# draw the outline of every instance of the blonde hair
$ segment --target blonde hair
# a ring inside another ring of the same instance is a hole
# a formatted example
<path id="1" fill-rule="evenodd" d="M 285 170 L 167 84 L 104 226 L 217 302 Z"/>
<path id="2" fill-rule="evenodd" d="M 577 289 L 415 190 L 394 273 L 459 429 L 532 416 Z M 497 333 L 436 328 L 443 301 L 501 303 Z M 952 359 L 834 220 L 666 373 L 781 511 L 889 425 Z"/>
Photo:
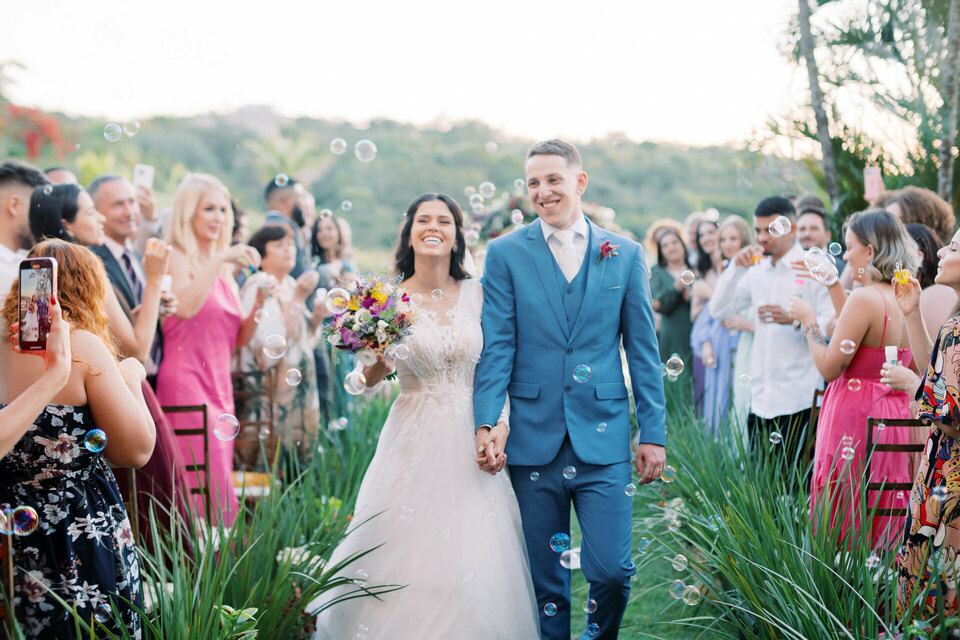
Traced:
<path id="1" fill-rule="evenodd" d="M 726 227 L 733 227 L 739 232 L 741 239 L 741 248 L 748 246 L 752 241 L 752 234 L 749 226 L 745 220 L 739 216 L 735 215 L 730 215 L 723 220 L 719 225 L 719 230 L 722 231 Z"/>
<path id="2" fill-rule="evenodd" d="M 920 262 L 917 245 L 901 220 L 884 210 L 871 209 L 853 214 L 846 222 L 846 228 L 853 232 L 859 242 L 873 247 L 874 255 L 871 262 L 867 267 L 867 274 L 875 281 L 890 282 L 894 277 L 898 262 L 900 267 L 912 274 L 916 272 Z"/>
<path id="3" fill-rule="evenodd" d="M 185 175 L 178 186 L 174 196 L 171 218 L 166 237 L 167 242 L 184 253 L 187 258 L 192 274 L 199 270 L 199 251 L 193 227 L 193 222 L 201 200 L 205 194 L 211 191 L 220 191 L 227 200 L 227 219 L 221 229 L 220 236 L 215 243 L 214 251 L 218 252 L 227 248 L 232 240 L 233 216 L 229 191 L 219 179 L 209 174 L 194 173 Z M 225 271 L 232 274 L 232 267 L 225 265 Z"/>

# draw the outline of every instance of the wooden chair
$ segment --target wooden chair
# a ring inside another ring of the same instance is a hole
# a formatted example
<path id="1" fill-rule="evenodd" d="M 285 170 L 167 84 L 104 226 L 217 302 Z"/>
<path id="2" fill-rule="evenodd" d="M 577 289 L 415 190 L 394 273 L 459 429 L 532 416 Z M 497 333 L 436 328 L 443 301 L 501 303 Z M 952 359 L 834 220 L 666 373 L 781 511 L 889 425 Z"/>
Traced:
<path id="1" fill-rule="evenodd" d="M 807 432 L 807 442 L 804 449 L 804 464 L 807 464 L 812 458 L 814 452 L 816 441 L 816 429 L 825 391 L 817 389 L 814 392 Z"/>
<path id="2" fill-rule="evenodd" d="M 867 453 L 887 452 L 906 453 L 923 452 L 926 445 L 921 443 L 915 444 L 874 444 L 873 436 L 875 427 L 880 424 L 885 424 L 885 429 L 898 428 L 909 428 L 922 427 L 929 428 L 931 423 L 929 419 L 890 419 L 868 418 L 866 449 Z M 895 482 L 869 481 L 871 474 L 871 459 L 867 458 L 865 473 L 868 480 L 866 488 L 869 496 L 870 491 L 904 491 L 911 491 L 913 487 L 913 482 Z M 908 511 L 905 507 L 897 509 L 872 507 L 870 511 L 871 518 L 888 516 L 897 517 L 905 517 Z"/>
<path id="3" fill-rule="evenodd" d="M 203 455 L 202 462 L 197 460 L 195 451 L 188 455 L 192 463 L 185 465 L 185 470 L 188 474 L 195 473 L 201 473 L 201 481 L 197 487 L 191 487 L 189 491 L 191 495 L 203 495 L 206 512 L 208 518 L 213 515 L 211 481 L 209 459 L 209 438 L 207 404 L 200 405 L 162 406 L 162 411 L 166 414 L 199 414 L 199 426 L 183 427 L 174 427 L 173 431 L 176 436 L 203 436 Z"/>

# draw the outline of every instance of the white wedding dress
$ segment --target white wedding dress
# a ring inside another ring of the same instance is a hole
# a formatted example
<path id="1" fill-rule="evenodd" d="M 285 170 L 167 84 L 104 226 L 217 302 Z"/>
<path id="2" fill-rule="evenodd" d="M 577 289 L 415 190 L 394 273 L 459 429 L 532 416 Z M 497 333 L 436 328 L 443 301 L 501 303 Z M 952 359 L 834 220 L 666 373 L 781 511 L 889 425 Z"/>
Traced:
<path id="1" fill-rule="evenodd" d="M 382 546 L 349 565 L 342 574 L 369 588 L 391 584 L 407 586 L 376 598 L 364 597 L 339 603 L 318 614 L 316 640 L 343 640 L 366 637 L 370 640 L 535 640 L 539 637 L 536 604 L 523 537 L 519 509 L 506 469 L 493 477 L 477 469 L 472 397 L 475 366 L 483 349 L 480 322 L 483 289 L 477 280 L 464 280 L 454 307 L 437 315 L 425 304 L 409 341 L 410 357 L 396 363 L 401 391 L 383 427 L 377 449 L 359 490 L 352 531 L 334 552 L 328 567 L 356 553 Z M 325 603 L 351 590 L 342 588 L 325 595 Z"/>

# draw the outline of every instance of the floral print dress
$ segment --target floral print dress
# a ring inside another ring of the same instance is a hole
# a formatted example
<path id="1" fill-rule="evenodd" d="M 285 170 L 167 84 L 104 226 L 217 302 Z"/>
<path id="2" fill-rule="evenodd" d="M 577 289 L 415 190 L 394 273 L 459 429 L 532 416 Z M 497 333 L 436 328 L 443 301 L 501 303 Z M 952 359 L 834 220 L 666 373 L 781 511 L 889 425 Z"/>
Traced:
<path id="1" fill-rule="evenodd" d="M 910 610 L 916 618 L 925 619 L 938 614 L 938 599 L 942 600 L 946 615 L 955 615 L 958 609 L 957 594 L 957 578 L 960 563 L 960 440 L 950 437 L 937 426 L 941 423 L 955 429 L 960 428 L 960 318 L 954 317 L 944 324 L 939 332 L 921 388 L 918 393 L 919 417 L 932 420 L 933 424 L 915 478 L 904 528 L 903 541 L 897 556 L 897 613 L 900 618 Z"/>
<path id="2" fill-rule="evenodd" d="M 39 516 L 37 528 L 31 532 L 13 537 L 12 558 L 15 588 L 13 603 L 18 621 L 27 637 L 62 640 L 75 638 L 73 617 L 52 594 L 64 600 L 88 625 L 93 619 L 117 634 L 117 615 L 133 638 L 141 638 L 140 618 L 127 602 L 141 606 L 139 566 L 130 523 L 115 479 L 103 455 L 89 450 L 84 444 L 86 434 L 95 427 L 88 406 L 51 405 L 47 406 L 14 448 L 0 460 L 0 505 L 5 508 L 32 507 Z"/>

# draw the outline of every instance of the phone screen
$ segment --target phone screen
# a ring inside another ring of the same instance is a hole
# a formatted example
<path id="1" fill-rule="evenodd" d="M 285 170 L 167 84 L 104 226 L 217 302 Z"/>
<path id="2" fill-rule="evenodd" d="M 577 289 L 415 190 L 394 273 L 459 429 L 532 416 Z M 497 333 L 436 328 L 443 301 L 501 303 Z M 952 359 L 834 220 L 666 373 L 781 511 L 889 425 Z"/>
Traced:
<path id="1" fill-rule="evenodd" d="M 56 290 L 57 262 L 52 258 L 31 258 L 21 262 L 19 270 L 19 346 L 22 351 L 45 351 L 47 338 L 50 328 L 50 301 Z"/>

